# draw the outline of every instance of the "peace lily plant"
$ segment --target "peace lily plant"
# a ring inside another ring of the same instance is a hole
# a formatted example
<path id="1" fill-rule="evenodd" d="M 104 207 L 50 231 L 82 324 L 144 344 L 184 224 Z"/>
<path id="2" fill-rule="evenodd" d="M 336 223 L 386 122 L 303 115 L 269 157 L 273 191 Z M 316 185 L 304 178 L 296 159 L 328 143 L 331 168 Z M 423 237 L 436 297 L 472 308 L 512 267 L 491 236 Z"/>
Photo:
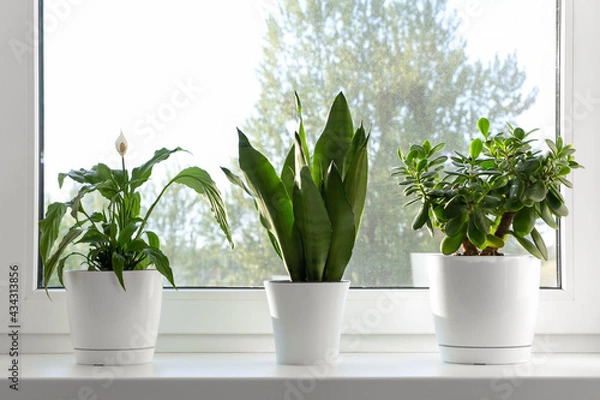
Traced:
<path id="1" fill-rule="evenodd" d="M 273 247 L 283 261 L 292 281 L 299 282 L 340 281 L 351 256 L 363 213 L 366 194 L 368 170 L 367 145 L 369 137 L 362 125 L 355 131 L 347 100 L 340 92 L 332 105 L 326 125 L 311 154 L 308 148 L 302 116 L 302 108 L 299 96 L 295 94 L 299 120 L 299 127 L 279 175 L 267 157 L 254 148 L 244 133 L 239 129 L 239 164 L 246 182 L 226 168 L 222 168 L 230 181 L 241 188 L 253 198 L 263 226 L 267 231 Z"/>
<path id="2" fill-rule="evenodd" d="M 130 171 L 126 169 L 125 158 L 128 148 L 128 144 L 122 133 L 114 144 L 121 159 L 121 169 L 112 169 L 101 162 L 90 169 L 80 169 L 58 174 L 59 187 L 67 177 L 80 184 L 77 195 L 67 202 L 54 202 L 48 206 L 45 218 L 39 223 L 40 235 L 39 248 L 44 270 L 43 280 L 46 291 L 51 278 L 55 272 L 64 287 L 63 276 L 66 261 L 72 257 L 79 258 L 88 271 L 113 271 L 124 290 L 123 271 L 143 270 L 153 266 L 176 288 L 168 256 L 162 252 L 158 235 L 146 227 L 150 217 L 168 188 L 175 183 L 185 185 L 209 201 L 217 223 L 233 248 L 233 243 L 223 200 L 215 183 L 206 171 L 196 166 L 184 169 L 168 182 L 143 214 L 141 188 L 150 179 L 154 165 L 167 160 L 172 154 L 183 151 L 180 147 L 170 150 L 163 148 L 155 152 L 151 159 Z M 88 210 L 83 200 L 96 192 L 105 200 L 100 210 Z M 73 222 L 63 233 L 61 224 L 68 210 Z M 68 250 L 73 244 L 84 244 L 88 251 Z"/>
<path id="3" fill-rule="evenodd" d="M 575 150 L 571 144 L 565 144 L 561 138 L 544 140 L 549 150 L 544 152 L 536 147 L 536 141 L 529 136 L 538 129 L 526 132 L 507 123 L 507 131 L 494 134 L 490 132 L 490 122 L 484 117 L 477 122 L 481 136 L 471 140 L 467 155 L 457 151 L 450 157 L 451 165 L 446 164 L 448 157 L 440 154 L 445 144 L 433 145 L 427 140 L 420 144 L 412 144 L 407 152 L 398 149 L 398 156 L 403 165 L 393 173 L 403 179 L 398 185 L 406 186 L 403 193 L 411 199 L 406 205 L 419 204 L 412 226 L 415 231 L 425 227 L 432 233 L 434 228 L 439 228 L 444 235 L 441 245 L 442 254 L 450 255 L 462 249 L 462 255 L 501 255 L 500 251 L 509 236 L 514 237 L 521 246 L 536 258 L 547 259 L 548 252 L 542 236 L 536 227 L 536 223 L 540 220 L 554 229 L 559 228 L 555 219 L 569 215 L 559 188 L 561 184 L 571 188 L 572 184 L 567 178 L 573 169 L 582 167 L 574 159 Z"/>

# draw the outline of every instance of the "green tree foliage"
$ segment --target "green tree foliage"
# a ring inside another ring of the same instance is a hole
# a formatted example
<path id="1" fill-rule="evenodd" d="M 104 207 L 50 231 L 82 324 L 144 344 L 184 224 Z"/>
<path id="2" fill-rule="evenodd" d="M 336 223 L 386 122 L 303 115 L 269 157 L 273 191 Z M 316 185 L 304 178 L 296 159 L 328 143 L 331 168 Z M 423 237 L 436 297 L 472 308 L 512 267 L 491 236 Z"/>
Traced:
<path id="1" fill-rule="evenodd" d="M 527 76 L 519 68 L 515 54 L 504 58 L 497 57 L 488 65 L 469 58 L 466 51 L 466 41 L 458 35 L 459 21 L 455 14 L 447 10 L 444 0 L 410 1 L 357 0 L 335 1 L 311 0 L 304 1 L 286 0 L 281 3 L 281 16 L 269 19 L 263 62 L 258 72 L 262 90 L 255 117 L 245 123 L 245 131 L 274 159 L 291 141 L 286 128 L 296 111 L 283 98 L 291 98 L 295 89 L 304 99 L 304 109 L 314 111 L 304 117 L 308 140 L 314 140 L 320 131 L 323 117 L 313 110 L 327 110 L 327 102 L 333 93 L 342 89 L 351 102 L 355 117 L 372 123 L 369 188 L 365 216 L 354 255 L 345 277 L 360 285 L 401 285 L 410 283 L 410 277 L 406 267 L 409 253 L 421 249 L 436 249 L 436 241 L 415 234 L 410 228 L 412 216 L 401 208 L 402 200 L 389 174 L 396 161 L 395 150 L 401 142 L 418 141 L 424 137 L 448 143 L 450 149 L 462 146 L 469 140 L 469 133 L 462 130 L 464 126 L 475 126 L 480 114 L 499 121 L 515 118 L 534 103 L 536 91 L 523 95 L 521 88 Z"/>
<path id="2" fill-rule="evenodd" d="M 448 150 L 464 147 L 473 132 L 465 132 L 463 127 L 475 127 L 479 116 L 484 115 L 495 121 L 513 120 L 534 103 L 537 92 L 521 93 L 526 76 L 514 54 L 485 63 L 470 58 L 466 50 L 467 43 L 459 34 L 459 18 L 446 8 L 445 0 L 281 0 L 279 14 L 269 18 L 262 62 L 257 72 L 262 90 L 252 119 L 237 122 L 259 150 L 271 160 L 276 169 L 281 167 L 297 126 L 294 89 L 302 96 L 307 139 L 311 147 L 322 130 L 330 99 L 341 90 L 349 100 L 356 126 L 364 120 L 366 130 L 371 130 L 369 187 L 364 219 L 358 236 L 353 257 L 344 277 L 355 285 L 374 286 L 411 285 L 408 263 L 410 251 L 437 251 L 439 238 L 430 239 L 425 232 L 417 234 L 411 230 L 412 211 L 401 208 L 405 201 L 389 172 L 397 165 L 396 150 L 400 143 L 422 142 L 425 137 L 433 142 L 446 142 Z M 223 277 L 223 285 L 258 285 L 273 274 L 286 274 L 283 267 L 261 227 L 251 203 L 239 193 L 231 192 L 227 201 L 236 248 L 233 252 L 222 252 L 204 267 L 221 270 L 212 274 Z M 197 234 L 207 237 L 212 236 L 202 233 L 212 229 L 201 224 Z"/>

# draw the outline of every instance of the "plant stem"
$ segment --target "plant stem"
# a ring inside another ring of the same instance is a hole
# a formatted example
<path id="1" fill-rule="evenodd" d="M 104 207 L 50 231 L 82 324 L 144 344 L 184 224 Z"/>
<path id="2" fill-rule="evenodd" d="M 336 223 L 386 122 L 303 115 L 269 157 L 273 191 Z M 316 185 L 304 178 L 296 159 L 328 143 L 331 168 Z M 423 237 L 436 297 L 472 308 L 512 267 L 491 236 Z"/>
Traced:
<path id="1" fill-rule="evenodd" d="M 503 214 L 499 223 L 493 235 L 503 240 L 504 240 L 509 231 L 511 225 L 515 216 L 515 212 L 510 211 Z M 480 253 L 483 255 L 490 255 L 497 256 L 502 254 L 498 252 L 498 248 L 488 246 Z"/>

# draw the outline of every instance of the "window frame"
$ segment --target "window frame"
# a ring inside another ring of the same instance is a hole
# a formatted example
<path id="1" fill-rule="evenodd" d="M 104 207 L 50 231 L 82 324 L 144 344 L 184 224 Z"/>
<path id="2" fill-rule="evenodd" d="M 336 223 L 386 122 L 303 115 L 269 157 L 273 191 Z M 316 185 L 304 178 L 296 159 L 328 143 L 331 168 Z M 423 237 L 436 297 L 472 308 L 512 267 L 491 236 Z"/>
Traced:
<path id="1" fill-rule="evenodd" d="M 8 191 L 0 200 L 0 290 L 6 290 L 9 265 L 18 264 L 20 271 L 22 335 L 28 336 L 32 351 L 53 351 L 55 344 L 48 335 L 65 335 L 69 333 L 64 289 L 50 290 L 52 301 L 37 286 L 37 220 L 39 209 L 37 192 L 39 185 L 38 155 L 39 139 L 38 76 L 39 72 L 35 23 L 39 11 L 37 0 L 24 2 L 0 2 L 0 26 L 4 27 L 1 36 L 0 61 L 5 71 L 0 94 L 0 109 L 7 113 L 0 123 L 5 153 L 0 159 L 0 185 Z M 594 222 L 600 224 L 600 215 L 593 211 L 594 187 L 591 183 L 600 173 L 600 157 L 594 157 L 595 130 L 600 124 L 600 80 L 594 75 L 600 66 L 593 38 L 600 36 L 600 29 L 594 22 L 594 16 L 600 15 L 600 5 L 592 0 L 562 0 L 561 74 L 559 103 L 561 132 L 566 141 L 575 143 L 578 159 L 586 168 L 573 173 L 574 189 L 565 192 L 566 201 L 572 213 L 563 221 L 561 263 L 562 289 L 542 289 L 536 334 L 569 335 L 600 334 L 600 320 L 597 306 L 600 302 L 600 290 L 596 290 L 595 283 L 600 281 L 600 271 L 591 252 L 584 251 L 600 242 L 600 230 L 594 230 Z M 227 349 L 264 350 L 264 341 L 248 341 L 249 337 L 269 336 L 272 332 L 264 290 L 240 289 L 201 289 L 176 291 L 165 289 L 160 331 L 163 341 L 169 336 L 192 335 L 204 344 L 196 348 L 209 352 L 216 337 L 228 343 L 254 343 L 246 346 L 230 345 Z M 348 338 L 400 335 L 408 344 L 400 348 L 417 349 L 420 338 L 433 335 L 433 323 L 430 315 L 428 290 L 352 289 L 348 296 L 343 333 Z M 345 346 L 351 350 L 396 349 L 388 339 L 382 341 L 362 340 L 359 347 Z M 13 52 L 15 41 L 28 46 L 20 62 Z M 8 332 L 8 323 L 1 323 L 0 332 Z M 178 345 L 173 344 L 168 350 L 177 350 Z"/>

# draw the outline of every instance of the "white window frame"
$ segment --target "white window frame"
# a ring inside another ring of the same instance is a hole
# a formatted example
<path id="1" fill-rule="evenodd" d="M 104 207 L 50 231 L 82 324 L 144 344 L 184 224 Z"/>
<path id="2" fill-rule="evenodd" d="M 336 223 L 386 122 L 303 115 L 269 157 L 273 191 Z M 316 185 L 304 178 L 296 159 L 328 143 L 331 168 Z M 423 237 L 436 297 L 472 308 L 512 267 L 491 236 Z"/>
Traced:
<path id="1" fill-rule="evenodd" d="M 5 291 L 9 265 L 18 263 L 21 273 L 21 333 L 28 345 L 24 352 L 68 351 L 68 326 L 64 290 L 51 290 L 52 302 L 42 290 L 37 289 L 38 131 L 37 85 L 38 59 L 34 46 L 38 31 L 33 28 L 37 19 L 37 0 L 0 2 L 0 133 L 2 154 L 0 162 L 0 291 Z M 536 333 L 540 335 L 600 335 L 600 269 L 591 249 L 596 250 L 600 240 L 600 216 L 594 194 L 600 174 L 599 136 L 597 128 L 600 124 L 600 58 L 596 49 L 600 28 L 596 20 L 600 13 L 600 2 L 593 0 L 565 0 L 563 4 L 562 33 L 561 131 L 565 140 L 574 143 L 578 159 L 586 168 L 575 172 L 573 178 L 575 189 L 565 192 L 571 215 L 563 221 L 562 290 L 542 290 Z M 165 291 L 161 324 L 161 349 L 172 351 L 259 351 L 272 349 L 268 336 L 272 332 L 264 290 L 205 289 L 195 290 Z M 346 350 L 399 350 L 432 349 L 433 327 L 427 290 L 350 290 L 345 317 L 344 340 Z M 600 350 L 570 337 L 570 344 L 562 349 Z M 8 314 L 8 297 L 0 292 L 0 317 Z M 5 316 L 0 318 L 0 333 L 9 331 Z M 1 335 L 0 353 L 9 347 L 2 345 L 8 335 Z M 64 0 L 65 4 L 73 6 L 80 0 Z M 19 57 L 15 56 L 14 49 L 26 51 Z"/>

